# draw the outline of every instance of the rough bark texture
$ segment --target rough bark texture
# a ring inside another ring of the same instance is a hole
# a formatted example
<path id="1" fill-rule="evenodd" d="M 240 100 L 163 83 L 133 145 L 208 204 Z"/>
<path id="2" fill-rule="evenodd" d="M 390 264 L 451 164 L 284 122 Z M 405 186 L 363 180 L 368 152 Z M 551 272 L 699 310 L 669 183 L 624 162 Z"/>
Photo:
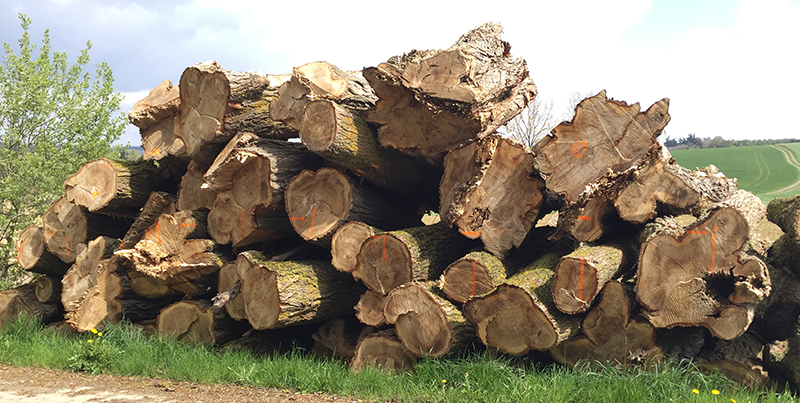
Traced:
<path id="1" fill-rule="evenodd" d="M 356 316 L 359 321 L 367 325 L 377 327 L 387 323 L 384 314 L 384 309 L 386 296 L 380 293 L 368 289 L 361 297 L 355 307 Z"/>
<path id="2" fill-rule="evenodd" d="M 96 212 L 112 215 L 135 217 L 150 195 L 151 191 L 158 190 L 164 177 L 161 171 L 150 161 L 143 161 L 133 162 L 101 158 L 84 163 L 79 171 L 65 181 L 66 195 L 69 201 L 86 208 L 91 212 Z"/>
<path id="3" fill-rule="evenodd" d="M 452 47 L 443 50 L 413 51 L 401 56 L 394 57 L 376 67 L 365 68 L 364 75 L 379 98 L 375 109 L 367 114 L 367 120 L 379 124 L 378 137 L 381 145 L 424 157 L 432 162 L 440 163 L 446 152 L 469 140 L 490 134 L 520 112 L 536 95 L 536 87 L 528 75 L 527 65 L 523 59 L 510 57 L 510 45 L 500 38 L 502 30 L 499 24 L 486 23 L 463 35 Z"/>
<path id="4" fill-rule="evenodd" d="M 136 219 L 124 236 L 119 246 L 121 248 L 132 247 L 141 240 L 146 230 L 154 224 L 158 217 L 164 214 L 175 214 L 177 197 L 165 192 L 152 192 Z"/>
<path id="5" fill-rule="evenodd" d="M 489 253 L 481 251 L 469 253 L 448 266 L 439 280 L 439 285 L 448 298 L 459 303 L 463 303 L 477 295 L 483 295 L 491 291 L 498 285 L 505 281 L 509 270 L 501 260 Z"/>
<path id="6" fill-rule="evenodd" d="M 800 321 L 796 317 L 791 332 L 785 340 L 773 342 L 768 345 L 764 352 L 764 367 L 769 371 L 770 375 L 776 374 L 782 379 L 788 381 L 792 387 L 796 390 L 800 389 Z"/>
<path id="7" fill-rule="evenodd" d="M 552 301 L 551 290 L 555 267 L 563 252 L 551 252 L 539 258 L 524 269 L 508 279 L 507 283 L 500 285 L 488 294 L 475 297 L 464 304 L 464 315 L 469 322 L 476 326 L 478 337 L 487 346 L 512 355 L 523 354 L 531 350 L 547 350 L 557 345 L 577 333 L 580 317 L 564 315 L 556 309 Z"/>
<path id="8" fill-rule="evenodd" d="M 48 324 L 59 321 L 63 319 L 63 310 L 60 305 L 53 303 L 43 303 L 38 300 L 35 293 L 36 284 L 26 284 L 9 291 L 0 291 L 0 329 L 2 329 L 3 324 L 14 319 L 22 312 L 39 317 L 44 324 Z"/>
<path id="9" fill-rule="evenodd" d="M 56 255 L 48 251 L 45 241 L 45 237 L 41 226 L 35 225 L 31 225 L 25 229 L 19 237 L 18 246 L 17 263 L 24 269 L 31 272 L 44 274 L 59 277 L 68 271 L 69 265 Z"/>
<path id="10" fill-rule="evenodd" d="M 359 221 L 374 226 L 387 229 L 394 229 L 412 225 L 419 220 L 414 210 L 400 200 L 394 200 L 367 187 L 358 184 L 343 174 L 332 168 L 322 168 L 314 172 L 305 170 L 293 178 L 285 190 L 286 207 L 292 227 L 304 239 L 329 247 L 334 232 L 344 224 L 351 221 Z"/>
<path id="11" fill-rule="evenodd" d="M 556 268 L 556 272 L 552 290 L 554 303 L 559 310 L 568 314 L 575 314 L 587 311 L 595 298 L 601 291 L 606 283 L 632 268 L 634 261 L 631 256 L 632 252 L 627 246 L 619 242 L 614 244 L 600 245 L 581 244 L 576 250 L 561 258 Z"/>
<path id="12" fill-rule="evenodd" d="M 300 130 L 300 138 L 307 147 L 335 165 L 347 169 L 356 175 L 364 178 L 379 186 L 413 199 L 421 205 L 433 208 L 438 197 L 438 183 L 441 176 L 441 170 L 416 158 L 392 149 L 382 147 L 378 142 L 374 130 L 362 119 L 361 115 L 330 100 L 314 100 L 306 106 Z"/>
<path id="13" fill-rule="evenodd" d="M 69 269 L 61 281 L 61 287 L 60 300 L 67 312 L 73 312 L 77 311 L 86 291 L 97 285 L 102 261 L 111 257 L 114 251 L 120 244 L 119 240 L 105 237 L 98 237 L 88 243 L 87 247 L 79 253 L 74 264 Z"/>
<path id="14" fill-rule="evenodd" d="M 605 91 L 601 91 L 598 95 L 584 99 L 576 107 L 574 121 L 562 123 L 553 130 L 551 136 L 545 138 L 533 148 L 537 156 L 537 168 L 545 177 L 548 188 L 564 196 L 568 204 L 574 203 L 587 187 L 596 186 L 604 177 L 619 174 L 639 164 L 657 143 L 656 138 L 669 121 L 668 107 L 669 99 L 663 99 L 654 104 L 646 112 L 641 112 L 638 104 L 628 105 L 623 102 L 607 99 Z"/>
<path id="15" fill-rule="evenodd" d="M 540 215 L 540 209 L 544 199 L 542 191 L 544 182 L 533 169 L 534 155 L 525 151 L 523 146 L 497 134 L 473 141 L 448 153 L 444 160 L 445 172 L 440 185 L 440 215 L 447 226 L 457 226 L 460 232 L 471 239 L 480 238 L 486 249 L 499 257 L 503 257 L 512 247 L 519 247 Z"/>
<path id="16" fill-rule="evenodd" d="M 775 265 L 785 267 L 793 271 L 796 275 L 800 275 L 800 267 L 797 263 L 800 258 L 800 196 L 781 198 L 772 200 L 768 205 L 767 210 L 767 218 L 772 222 L 779 226 L 784 233 L 772 246 L 769 251 L 768 256 L 769 262 Z"/>
<path id="17" fill-rule="evenodd" d="M 703 326 L 709 329 L 715 337 L 728 340 L 742 335 L 753 320 L 754 306 L 769 294 L 771 287 L 766 265 L 758 258 L 740 253 L 751 234 L 751 225 L 758 222 L 753 211 L 763 211 L 763 204 L 754 198 L 753 203 L 761 205 L 748 208 L 735 202 L 725 204 L 694 224 L 681 236 L 662 234 L 652 237 L 642 248 L 639 260 L 637 297 L 647 312 L 649 320 L 655 327 L 692 326 Z"/>
<path id="18" fill-rule="evenodd" d="M 203 188 L 204 178 L 204 172 L 194 159 L 188 166 L 186 174 L 182 177 L 177 194 L 177 200 L 176 207 L 178 211 L 183 210 L 211 210 L 217 193 L 215 190 L 208 188 Z"/>
<path id="19" fill-rule="evenodd" d="M 382 331 L 365 337 L 356 347 L 350 366 L 352 372 L 359 372 L 367 367 L 377 368 L 383 371 L 398 374 L 408 371 L 412 371 L 417 361 L 417 357 L 410 353 L 397 338 L 396 334 L 392 331 Z"/>
<path id="20" fill-rule="evenodd" d="M 157 320 L 157 328 L 159 334 L 168 338 L 181 341 L 191 345 L 204 345 L 221 344 L 239 337 L 247 330 L 246 324 L 232 320 L 224 310 L 213 308 L 211 302 L 206 300 L 188 300 L 174 303 L 161 310 Z"/>
<path id="21" fill-rule="evenodd" d="M 352 271 L 353 277 L 362 281 L 369 289 L 385 295 L 398 286 L 411 281 L 419 281 L 436 280 L 450 263 L 461 257 L 474 247 L 476 243 L 458 234 L 456 230 L 448 228 L 442 223 L 382 233 L 372 236 L 364 242 L 357 256 L 356 269 Z"/>
<path id="22" fill-rule="evenodd" d="M 384 232 L 364 223 L 356 221 L 351 221 L 341 226 L 332 236 L 331 245 L 332 265 L 338 270 L 344 272 L 351 272 L 356 269 L 357 261 L 357 256 L 364 242 L 377 233 Z"/>
<path id="23" fill-rule="evenodd" d="M 702 371 L 712 373 L 718 372 L 737 383 L 747 386 L 752 389 L 760 389 L 770 386 L 768 374 L 764 369 L 762 360 L 764 345 L 756 336 L 748 332 L 732 340 L 720 340 L 715 343 L 713 349 L 702 353 L 695 360 L 695 365 Z"/>
<path id="24" fill-rule="evenodd" d="M 298 145 L 283 141 L 262 139 L 250 133 L 238 133 L 228 144 L 204 175 L 205 185 L 218 192 L 208 217 L 209 225 L 209 233 L 214 240 L 221 244 L 231 243 L 235 248 L 268 240 L 278 239 L 294 234 L 286 210 L 284 193 L 289 182 L 304 169 L 321 166 L 321 159 Z"/>
<path id="25" fill-rule="evenodd" d="M 420 357 L 428 357 L 439 358 L 448 353 L 453 343 L 454 333 L 447 316 L 439 301 L 420 284 L 408 283 L 400 286 L 391 291 L 386 298 L 384 312 L 387 323 L 394 324 L 397 335 L 405 347 L 413 354 Z"/>
<path id="26" fill-rule="evenodd" d="M 599 302 L 586 316 L 581 327 L 582 334 L 551 349 L 551 353 L 556 361 L 574 368 L 580 362 L 598 363 L 602 365 L 609 363 L 630 366 L 645 363 L 651 360 L 663 357 L 663 353 L 656 343 L 655 330 L 649 323 L 631 319 L 631 301 L 623 285 L 615 280 L 605 284 L 600 295 Z"/>
<path id="27" fill-rule="evenodd" d="M 315 322 L 350 314 L 363 289 L 348 276 L 335 270 L 329 263 L 318 261 L 292 262 L 293 261 L 279 262 L 266 260 L 260 252 L 249 251 L 240 253 L 236 261 L 236 267 L 242 286 L 239 298 L 243 299 L 248 321 L 257 330 L 290 326 Z"/>

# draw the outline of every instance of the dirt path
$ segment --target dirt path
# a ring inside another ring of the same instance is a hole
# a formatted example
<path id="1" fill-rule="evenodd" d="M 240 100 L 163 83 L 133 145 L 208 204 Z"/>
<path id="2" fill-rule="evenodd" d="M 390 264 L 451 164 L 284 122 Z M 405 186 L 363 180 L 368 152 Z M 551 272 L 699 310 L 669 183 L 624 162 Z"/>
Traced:
<path id="1" fill-rule="evenodd" d="M 300 394 L 272 389 L 252 387 L 240 387 L 233 385 L 209 385 L 186 382 L 178 382 L 149 378 L 141 378 L 101 375 L 97 376 L 39 368 L 0 366 L 0 402 L 7 403 L 125 403 L 164 402 L 185 403 L 246 402 L 347 403 L 366 402 L 356 398 L 321 394 Z"/>
<path id="2" fill-rule="evenodd" d="M 777 145 L 770 146 L 774 148 L 781 152 L 788 163 L 800 172 L 800 162 L 792 151 L 784 147 Z M 795 190 L 800 189 L 800 180 L 799 180 L 783 188 L 772 191 L 764 194 L 769 195 L 783 193 Z"/>

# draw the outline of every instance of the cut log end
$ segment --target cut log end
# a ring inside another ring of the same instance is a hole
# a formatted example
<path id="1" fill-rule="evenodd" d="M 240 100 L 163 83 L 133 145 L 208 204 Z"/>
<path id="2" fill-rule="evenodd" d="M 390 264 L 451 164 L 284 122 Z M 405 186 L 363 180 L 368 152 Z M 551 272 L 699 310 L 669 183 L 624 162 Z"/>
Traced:
<path id="1" fill-rule="evenodd" d="M 439 358 L 448 353 L 453 343 L 454 332 L 449 323 L 446 315 L 439 304 L 421 285 L 410 283 L 396 288 L 387 296 L 384 311 L 387 323 L 394 324 L 398 336 L 404 345 L 411 353 L 420 357 L 428 357 Z"/>
<path id="2" fill-rule="evenodd" d="M 303 171 L 293 179 L 286 189 L 286 208 L 291 223 L 297 233 L 305 240 L 315 240 L 325 236 L 338 227 L 340 221 L 347 218 L 351 201 L 350 196 L 351 186 L 346 177 L 334 169 L 324 168 L 316 172 Z M 309 200 L 310 196 L 314 200 Z"/>

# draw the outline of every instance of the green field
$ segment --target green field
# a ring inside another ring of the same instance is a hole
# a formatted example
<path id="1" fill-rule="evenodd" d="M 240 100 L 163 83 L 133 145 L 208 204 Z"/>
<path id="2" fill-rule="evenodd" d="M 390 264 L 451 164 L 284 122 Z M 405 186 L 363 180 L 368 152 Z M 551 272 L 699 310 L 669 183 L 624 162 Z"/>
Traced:
<path id="1" fill-rule="evenodd" d="M 800 194 L 800 186 L 784 189 L 800 180 L 800 143 L 785 143 L 785 144 L 757 146 L 704 149 L 678 150 L 671 151 L 674 158 L 680 165 L 689 169 L 694 169 L 712 164 L 716 166 L 728 177 L 737 178 L 739 188 L 747 190 L 757 195 L 766 203 L 775 198 L 779 197 L 792 196 Z"/>

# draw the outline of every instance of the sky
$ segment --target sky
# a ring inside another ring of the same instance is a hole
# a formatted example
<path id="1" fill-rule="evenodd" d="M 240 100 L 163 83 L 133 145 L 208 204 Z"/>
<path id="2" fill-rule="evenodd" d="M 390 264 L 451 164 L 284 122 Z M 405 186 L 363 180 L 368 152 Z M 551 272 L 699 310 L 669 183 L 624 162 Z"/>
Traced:
<path id="1" fill-rule="evenodd" d="M 105 60 L 114 72 L 116 90 L 126 96 L 121 108 L 127 111 L 165 78 L 177 83 L 186 66 L 214 59 L 225 69 L 279 74 L 290 73 L 293 67 L 321 59 L 348 70 L 359 70 L 412 50 L 447 48 L 470 29 L 490 20 L 504 27 L 503 39 L 510 43 L 512 56 L 525 58 L 542 100 L 553 102 L 558 116 L 567 115 L 569 97 L 575 93 L 590 95 L 605 89 L 609 98 L 640 104 L 643 111 L 661 98 L 669 98 L 672 119 L 661 137 L 681 138 L 692 132 L 702 138 L 720 136 L 727 139 L 800 138 L 800 126 L 792 123 L 797 113 L 800 90 L 800 0 L 553 0 L 369 1 L 181 0 L 128 1 L 124 0 L 0 0 L 0 41 L 15 45 L 22 32 L 17 15 L 22 12 L 34 20 L 30 31 L 35 43 L 39 43 L 45 28 L 50 30 L 52 49 L 66 53 L 72 62 L 90 39 L 92 64 Z M 128 126 L 121 142 L 139 146 L 140 141 L 136 127 Z"/>

